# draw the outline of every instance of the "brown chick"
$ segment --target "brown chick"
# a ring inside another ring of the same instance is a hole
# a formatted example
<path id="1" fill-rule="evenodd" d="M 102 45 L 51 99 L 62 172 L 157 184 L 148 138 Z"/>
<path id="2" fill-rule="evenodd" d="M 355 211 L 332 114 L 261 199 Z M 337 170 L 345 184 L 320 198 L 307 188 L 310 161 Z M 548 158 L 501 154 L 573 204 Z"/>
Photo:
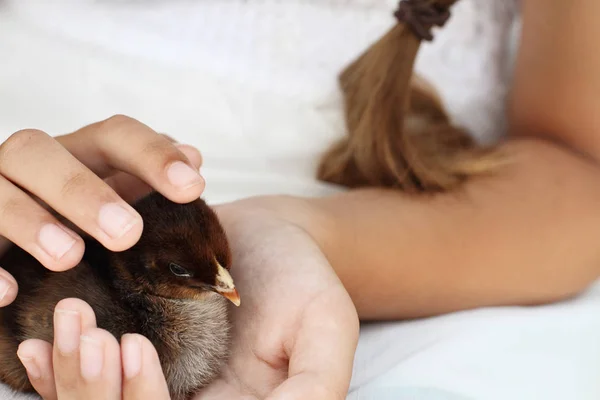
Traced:
<path id="1" fill-rule="evenodd" d="M 0 380 L 18 391 L 34 392 L 25 370 L 15 354 L 21 341 L 33 338 L 53 342 L 53 315 L 56 304 L 64 298 L 78 298 L 88 303 L 95 312 L 98 326 L 110 332 L 119 340 L 124 333 L 138 333 L 148 338 L 154 345 L 159 355 L 172 399 L 183 400 L 215 379 L 228 355 L 230 324 L 227 305 L 228 300 L 239 306 L 240 299 L 230 274 L 231 256 L 225 233 L 212 209 L 201 199 L 185 205 L 176 204 L 155 192 L 137 202 L 134 206 L 144 220 L 144 230 L 138 243 L 127 251 L 116 253 L 108 250 L 91 238 L 85 237 L 86 250 L 81 262 L 73 269 L 58 273 L 49 271 L 22 249 L 14 246 L 0 259 L 0 265 L 13 275 L 19 284 L 19 293 L 14 303 L 0 311 Z"/>

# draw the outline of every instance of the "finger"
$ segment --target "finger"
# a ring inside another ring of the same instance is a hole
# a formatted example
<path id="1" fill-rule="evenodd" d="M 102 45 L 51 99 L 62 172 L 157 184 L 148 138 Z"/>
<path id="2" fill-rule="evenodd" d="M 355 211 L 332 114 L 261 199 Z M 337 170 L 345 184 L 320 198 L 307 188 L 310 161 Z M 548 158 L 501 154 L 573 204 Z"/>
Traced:
<path id="1" fill-rule="evenodd" d="M 186 157 L 196 170 L 199 170 L 203 163 L 203 159 L 202 155 L 199 150 L 194 147 L 190 145 L 184 144 L 174 144 L 183 154 Z"/>
<path id="2" fill-rule="evenodd" d="M 139 238 L 142 231 L 142 220 L 138 213 L 99 177 L 83 165 L 55 140 L 43 132 L 30 130 L 18 132 L 0 146 L 0 174 L 38 197 L 52 208 L 80 228 L 94 237 L 110 250 L 121 251 L 131 247 Z M 54 238 L 54 233 L 49 236 Z"/>
<path id="3" fill-rule="evenodd" d="M 52 345 L 44 341 L 35 339 L 31 339 L 21 343 L 18 349 L 17 354 L 22 363 L 26 369 L 30 381 L 34 388 L 43 400 L 57 400 L 56 388 L 52 363 Z"/>
<path id="4" fill-rule="evenodd" d="M 163 136 L 171 142 L 175 144 L 179 143 L 178 142 L 178 141 L 169 135 L 164 133 L 161 133 L 159 134 Z"/>
<path id="5" fill-rule="evenodd" d="M 148 194 L 153 190 L 152 187 L 134 175 L 122 172 L 119 172 L 105 180 L 125 201 L 132 203 L 144 196 Z M 199 151 L 192 146 L 175 144 L 175 146 L 185 155 L 193 166 L 197 169 L 199 169 L 202 163 L 202 157 Z"/>
<path id="6" fill-rule="evenodd" d="M 147 184 L 135 176 L 122 172 L 117 172 L 116 174 L 104 180 L 111 188 L 117 192 L 123 200 L 131 204 L 142 197 L 150 193 L 153 189 Z M 40 256 L 36 257 L 48 268 L 55 271 L 61 271 L 72 267 L 79 262 L 83 253 L 83 245 L 75 247 L 72 251 L 74 252 L 69 259 L 63 257 L 59 262 L 43 261 Z M 200 152 L 195 148 L 191 146 L 183 144 L 175 144 L 197 170 L 202 166 L 202 157 Z M 83 231 L 66 220 L 67 227 L 60 225 L 62 227 L 73 235 L 75 235 L 76 240 L 81 241 L 77 234 L 84 234 Z M 24 200 L 29 202 L 34 206 L 39 207 L 38 203 L 27 198 Z M 16 235 L 24 231 L 18 229 L 8 230 Z M 24 244 L 13 239 L 14 242 L 24 249 Z M 2 302 L 0 298 L 0 307 L 2 307 Z M 0 253 L 3 249 L 0 246 Z M 35 246 L 32 251 L 38 248 Z M 56 219 L 50 217 L 53 221 Z M 50 214 L 43 214 L 47 216 Z"/>
<path id="7" fill-rule="evenodd" d="M 94 312 L 88 304 L 78 299 L 71 298 L 62 300 L 56 305 L 54 316 L 54 333 L 53 356 L 53 364 L 57 393 L 59 400 L 74 400 L 82 398 L 77 393 L 80 380 L 80 337 L 83 332 L 96 327 L 96 321 Z"/>
<path id="8" fill-rule="evenodd" d="M 174 202 L 186 203 L 199 198 L 204 189 L 204 180 L 183 154 L 171 141 L 135 119 L 123 116 L 116 116 L 103 121 L 87 126 L 72 134 L 58 138 L 59 142 L 69 149 L 76 157 L 84 162 L 97 173 L 103 176 L 112 175 L 115 169 L 125 172 L 138 177 Z"/>
<path id="9" fill-rule="evenodd" d="M 0 269 L 0 307 L 4 307 L 12 303 L 15 299 L 17 295 L 18 291 L 18 285 L 15 279 L 8 272 L 1 268 Z"/>
<path id="10" fill-rule="evenodd" d="M 89 400 L 121 399 L 121 354 L 119 344 L 114 336 L 108 332 L 104 330 L 96 328 L 92 328 L 85 331 L 81 337 L 80 346 L 80 375 L 81 379 L 77 398 Z"/>
<path id="11" fill-rule="evenodd" d="M 123 336 L 121 341 L 122 355 L 122 362 L 124 375 L 123 392 L 123 400 L 144 400 L 148 399 L 163 400 L 168 400 L 171 398 L 169 392 L 156 350 L 149 340 L 140 335 L 134 334 L 128 334 Z"/>
<path id="12" fill-rule="evenodd" d="M 199 169 L 202 165 L 203 161 L 202 156 L 199 150 L 193 146 L 180 143 L 176 140 L 167 134 L 161 133 L 162 137 L 163 136 L 176 146 L 181 151 L 185 154 L 192 163 L 195 166 Z M 190 157 L 191 152 L 195 153 Z M 197 162 L 193 160 L 198 160 Z"/>
<path id="13" fill-rule="evenodd" d="M 79 236 L 62 224 L 38 203 L 11 182 L 0 175 L 0 235 L 12 242 L 27 252 L 48 268 L 54 271 L 64 270 L 77 264 L 83 255 L 84 244 Z M 16 289 L 16 283 L 14 279 L 6 282 Z M 11 297 L 6 296 L 0 301 L 1 305 Z M 6 278 L 9 274 L 0 274 L 0 279 Z M 0 295 L 4 292 L 5 288 L 0 287 Z M 17 294 L 12 290 L 7 295 Z"/>
<path id="14" fill-rule="evenodd" d="M 332 400 L 344 400 L 347 394 L 351 377 L 354 355 L 357 344 L 359 327 L 355 310 L 345 290 L 341 287 L 323 293 L 304 310 L 304 318 L 296 335 L 291 348 L 286 349 L 290 357 L 289 368 L 289 378 L 278 387 L 267 400 L 293 400 L 297 399 Z"/>

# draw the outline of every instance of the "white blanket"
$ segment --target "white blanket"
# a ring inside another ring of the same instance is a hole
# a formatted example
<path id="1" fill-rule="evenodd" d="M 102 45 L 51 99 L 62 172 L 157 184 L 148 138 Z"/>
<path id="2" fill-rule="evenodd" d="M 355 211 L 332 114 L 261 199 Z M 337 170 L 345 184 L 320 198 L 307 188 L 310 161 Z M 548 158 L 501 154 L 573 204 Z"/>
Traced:
<path id="1" fill-rule="evenodd" d="M 344 132 L 335 74 L 390 26 L 394 0 L 279 0 L 67 1 L 4 0 L 0 5 L 0 140 L 19 129 L 32 126 L 56 135 L 117 113 L 130 115 L 204 151 L 208 201 L 215 203 L 257 194 L 282 193 L 319 196 L 335 190 L 312 179 L 315 162 L 329 142 Z M 349 400 L 455 399 L 510 400 L 595 400 L 600 398 L 600 290 L 596 287 L 573 301 L 537 308 L 513 308 L 478 310 L 413 322 L 378 324 L 363 327 Z M 513 1 L 464 0 L 455 8 L 455 16 L 433 43 L 425 45 L 417 63 L 418 70 L 439 87 L 454 118 L 482 140 L 492 140 L 503 133 L 503 102 L 512 63 L 511 37 L 517 22 Z M 10 398 L 7 390 L 0 386 L 0 399 Z"/>

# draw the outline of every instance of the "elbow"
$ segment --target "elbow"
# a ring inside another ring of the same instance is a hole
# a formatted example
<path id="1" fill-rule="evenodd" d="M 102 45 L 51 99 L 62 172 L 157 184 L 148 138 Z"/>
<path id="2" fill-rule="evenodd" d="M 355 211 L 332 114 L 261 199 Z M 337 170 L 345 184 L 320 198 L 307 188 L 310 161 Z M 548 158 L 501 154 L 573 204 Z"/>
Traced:
<path id="1" fill-rule="evenodd" d="M 529 99 L 514 99 L 508 110 L 509 128 L 509 135 L 513 138 L 531 138 L 553 143 L 576 154 L 585 156 L 597 163 L 600 162 L 600 126 L 597 122 L 595 107 L 591 109 L 582 105 L 575 99 L 568 100 L 564 98 L 558 99 L 554 98 L 544 101 L 536 97 Z"/>
<path id="2" fill-rule="evenodd" d="M 589 289 L 595 281 L 595 279 L 591 279 L 579 282 L 574 282 L 560 283 L 548 286 L 543 290 L 535 293 L 527 300 L 520 303 L 531 306 L 540 306 L 557 303 L 573 300 L 582 295 L 585 291 Z"/>

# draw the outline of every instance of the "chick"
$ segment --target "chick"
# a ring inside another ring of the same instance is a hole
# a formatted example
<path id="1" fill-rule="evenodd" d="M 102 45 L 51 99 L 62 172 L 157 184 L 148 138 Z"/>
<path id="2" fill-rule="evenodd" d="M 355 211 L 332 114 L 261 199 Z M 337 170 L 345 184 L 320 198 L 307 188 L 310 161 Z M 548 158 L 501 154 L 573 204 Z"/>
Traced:
<path id="1" fill-rule="evenodd" d="M 201 199 L 185 205 L 173 203 L 155 191 L 133 205 L 144 220 L 144 230 L 137 244 L 125 252 L 111 252 L 90 237 L 84 237 L 86 248 L 82 261 L 73 269 L 58 273 L 49 271 L 27 253 L 14 245 L 0 260 L 0 265 L 13 275 L 19 284 L 19 293 L 14 303 L 0 311 L 0 380 L 18 391 L 33 392 L 25 370 L 16 356 L 17 348 L 22 341 L 34 338 L 53 342 L 53 315 L 56 304 L 64 298 L 73 297 L 86 301 L 95 311 L 98 326 L 110 332 L 119 340 L 124 333 L 138 333 L 148 338 L 156 348 L 173 400 L 183 400 L 215 379 L 228 355 L 230 324 L 227 301 L 240 305 L 240 298 L 230 274 L 231 255 L 225 233 L 214 211 Z"/>

